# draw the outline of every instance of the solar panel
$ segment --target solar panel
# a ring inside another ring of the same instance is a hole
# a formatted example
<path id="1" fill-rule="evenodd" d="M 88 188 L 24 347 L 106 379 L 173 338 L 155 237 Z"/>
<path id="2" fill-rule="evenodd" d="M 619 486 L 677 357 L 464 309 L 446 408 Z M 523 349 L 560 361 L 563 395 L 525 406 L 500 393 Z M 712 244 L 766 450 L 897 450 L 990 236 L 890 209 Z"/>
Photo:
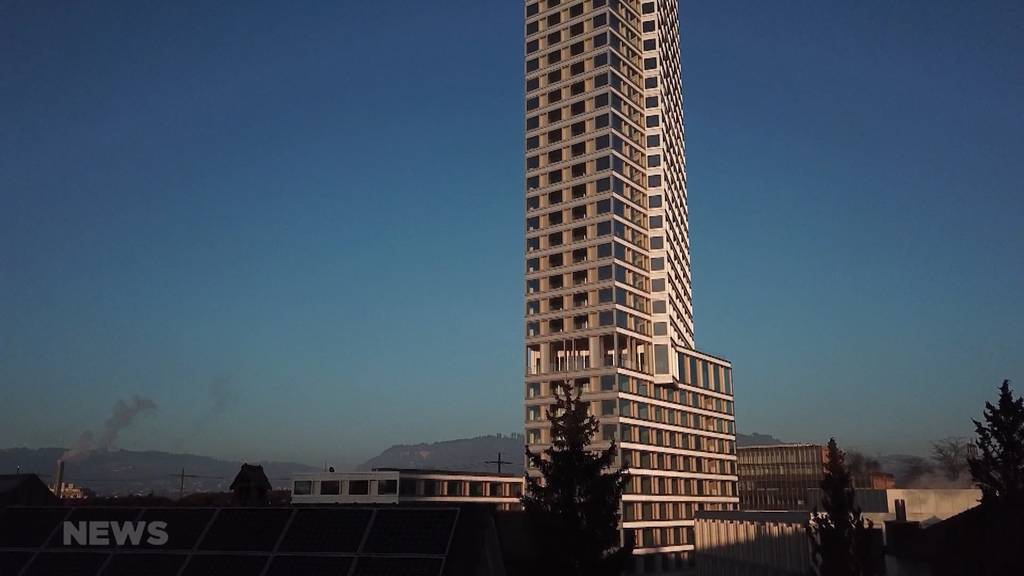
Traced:
<path id="1" fill-rule="evenodd" d="M 41 552 L 29 566 L 26 572 L 26 576 L 91 576 L 96 574 L 109 555 L 107 552 L 96 553 L 82 552 L 58 552 Z"/>
<path id="2" fill-rule="evenodd" d="M 367 557 L 361 557 L 357 559 L 354 576 L 438 576 L 443 564 L 441 559 L 423 558 Z"/>
<path id="3" fill-rule="evenodd" d="M 66 520 L 73 522 L 87 521 L 116 521 L 120 522 L 133 521 L 139 517 L 141 510 L 137 508 L 117 507 L 78 507 L 72 509 Z"/>
<path id="4" fill-rule="evenodd" d="M 0 511 L 0 576 L 281 576 L 328 575 L 439 576 L 460 514 L 458 507 L 373 507 L 267 508 L 115 508 L 111 507 L 41 508 L 10 508 Z M 76 543 L 64 547 L 60 522 L 66 517 L 71 522 L 165 522 L 168 539 L 162 546 L 147 543 L 148 531 L 139 540 L 115 548 L 113 530 L 107 531 L 112 545 L 87 549 Z"/>
<path id="5" fill-rule="evenodd" d="M 32 558 L 32 552 L 24 551 L 14 551 L 10 552 L 0 552 L 0 576 L 17 575 L 24 566 Z"/>
<path id="6" fill-rule="evenodd" d="M 221 510 L 200 545 L 201 550 L 228 551 L 272 551 L 289 517 L 293 513 L 293 509 L 271 508 L 260 509 L 226 508 Z"/>
<path id="7" fill-rule="evenodd" d="M 175 555 L 171 554 L 145 553 L 119 553 L 113 556 L 103 571 L 102 576 L 175 576 L 188 557 L 184 554 Z"/>
<path id="8" fill-rule="evenodd" d="M 278 550 L 284 552 L 356 552 L 362 540 L 373 511 L 369 509 L 345 509 L 298 509 Z"/>
<path id="9" fill-rule="evenodd" d="M 458 510 L 452 509 L 379 509 L 375 517 L 363 549 L 363 552 L 402 554 L 424 554 L 445 555 L 455 522 Z"/>
<path id="10" fill-rule="evenodd" d="M 319 557 L 297 556 L 284 556 L 278 555 L 273 558 L 266 576 L 346 576 L 354 559 L 349 557 Z"/>
<path id="11" fill-rule="evenodd" d="M 191 555 L 182 576 L 260 576 L 269 556 L 262 555 Z"/>
<path id="12" fill-rule="evenodd" d="M 46 539 L 58 525 L 67 513 L 68 509 L 58 508 L 22 508 L 10 507 L 0 512 L 0 547 L 16 547 L 35 548 L 43 545 Z"/>
<path id="13" fill-rule="evenodd" d="M 151 508 L 144 511 L 141 520 L 148 522 L 155 522 L 160 521 L 168 523 L 165 531 L 168 537 L 167 543 L 159 546 L 153 546 L 144 540 L 141 547 L 148 548 L 156 548 L 160 550 L 191 550 L 214 515 L 215 509 L 209 508 Z"/>
<path id="14" fill-rule="evenodd" d="M 121 523 L 135 521 L 139 515 L 140 510 L 135 508 L 86 508 L 76 508 L 72 510 L 66 521 L 79 526 L 81 522 L 109 521 Z M 49 540 L 48 547 L 55 548 L 84 548 L 85 544 L 80 544 L 72 534 L 68 534 L 67 545 L 65 543 L 64 524 L 62 523 L 53 539 Z M 108 534 L 109 545 L 102 546 L 92 543 L 87 547 L 91 549 L 116 547 L 114 535 Z M 86 532 L 84 530 L 81 537 L 85 537 Z"/>

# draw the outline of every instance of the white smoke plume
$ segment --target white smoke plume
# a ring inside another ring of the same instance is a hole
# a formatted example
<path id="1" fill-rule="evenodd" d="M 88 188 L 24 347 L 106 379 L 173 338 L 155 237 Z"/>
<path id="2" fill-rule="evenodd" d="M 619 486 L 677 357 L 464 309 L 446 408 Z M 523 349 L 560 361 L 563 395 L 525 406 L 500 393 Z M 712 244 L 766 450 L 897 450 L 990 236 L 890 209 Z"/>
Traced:
<path id="1" fill-rule="evenodd" d="M 95 450 L 109 450 L 115 443 L 121 431 L 130 426 L 139 415 L 156 411 L 157 405 L 151 399 L 135 394 L 128 402 L 121 398 L 114 404 L 111 415 L 106 420 L 101 431 L 97 434 L 90 430 L 83 431 L 73 447 L 66 451 L 61 458 L 65 460 L 83 456 Z"/>

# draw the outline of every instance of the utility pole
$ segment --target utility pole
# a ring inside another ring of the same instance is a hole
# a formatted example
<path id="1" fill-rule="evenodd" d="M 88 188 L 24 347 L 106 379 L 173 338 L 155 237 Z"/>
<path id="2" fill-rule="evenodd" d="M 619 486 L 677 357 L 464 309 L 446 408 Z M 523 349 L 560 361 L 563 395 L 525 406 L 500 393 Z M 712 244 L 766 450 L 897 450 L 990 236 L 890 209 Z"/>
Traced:
<path id="1" fill-rule="evenodd" d="M 502 453 L 499 451 L 497 454 L 497 460 L 485 461 L 485 464 L 493 464 L 497 465 L 497 473 L 501 475 L 502 464 L 512 464 L 512 462 L 502 460 Z"/>
<path id="2" fill-rule="evenodd" d="M 185 478 L 194 479 L 198 479 L 202 478 L 211 479 L 223 479 L 222 477 L 214 476 L 208 476 L 192 474 L 186 474 L 183 467 L 179 473 L 170 475 L 179 479 L 179 500 L 183 499 L 184 495 Z"/>

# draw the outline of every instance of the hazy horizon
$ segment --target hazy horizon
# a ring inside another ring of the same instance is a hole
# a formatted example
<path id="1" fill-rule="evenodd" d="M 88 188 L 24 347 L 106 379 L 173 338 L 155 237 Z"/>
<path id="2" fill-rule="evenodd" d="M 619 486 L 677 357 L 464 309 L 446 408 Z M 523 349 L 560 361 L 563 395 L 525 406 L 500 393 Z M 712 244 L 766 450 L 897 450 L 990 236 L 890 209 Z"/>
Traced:
<path id="1" fill-rule="evenodd" d="M 523 6 L 517 2 L 310 2 L 301 9 L 260 0 L 239 11 L 221 3 L 43 3 L 0 0 L 0 277 L 0 438 L 12 446 L 74 446 L 88 429 L 95 445 L 194 453 L 221 458 L 304 462 L 361 461 L 390 446 L 523 430 Z M 1024 75 L 1017 56 L 1024 53 L 1024 5 L 1003 0 L 830 3 L 684 2 L 680 10 L 697 348 L 734 362 L 737 428 L 793 441 L 828 441 L 867 453 L 927 453 L 930 440 L 966 435 L 1005 377 L 1024 390 L 1024 232 Z M 137 395 L 156 404 L 113 432 L 104 432 L 113 405 Z"/>

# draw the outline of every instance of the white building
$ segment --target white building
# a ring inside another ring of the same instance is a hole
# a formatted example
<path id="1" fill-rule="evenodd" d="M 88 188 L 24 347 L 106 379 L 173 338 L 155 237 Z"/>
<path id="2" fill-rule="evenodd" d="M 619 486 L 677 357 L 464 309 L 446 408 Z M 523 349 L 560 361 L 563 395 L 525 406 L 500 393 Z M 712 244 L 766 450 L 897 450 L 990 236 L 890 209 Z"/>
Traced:
<path id="1" fill-rule="evenodd" d="M 860 508 L 864 517 L 880 527 L 887 521 L 896 520 L 898 502 L 902 501 L 905 508 L 905 520 L 921 522 L 923 527 L 954 516 L 979 504 L 982 494 L 979 489 L 906 489 L 895 488 L 882 490 L 857 489 L 855 493 L 855 504 Z M 808 491 L 808 496 L 813 506 L 821 507 L 821 488 Z"/>
<path id="2" fill-rule="evenodd" d="M 447 503 L 458 502 L 494 504 L 501 510 L 519 509 L 525 480 L 517 475 L 458 471 L 380 468 L 369 472 L 321 472 L 295 475 L 291 480 L 292 504 L 392 504 L 418 502 L 436 502 Z"/>

